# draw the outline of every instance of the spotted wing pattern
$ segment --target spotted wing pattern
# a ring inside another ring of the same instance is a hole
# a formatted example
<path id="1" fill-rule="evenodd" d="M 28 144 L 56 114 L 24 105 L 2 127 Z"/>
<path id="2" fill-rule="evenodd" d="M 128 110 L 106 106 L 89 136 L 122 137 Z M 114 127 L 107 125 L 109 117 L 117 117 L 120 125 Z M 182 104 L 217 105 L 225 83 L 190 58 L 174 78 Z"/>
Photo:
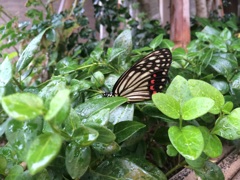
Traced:
<path id="1" fill-rule="evenodd" d="M 165 49 L 160 49 L 152 52 L 137 62 L 128 70 L 122 74 L 115 84 L 111 93 L 104 93 L 104 96 L 110 97 L 113 96 L 120 96 L 127 97 L 129 102 L 136 102 L 151 99 L 152 94 L 159 92 L 163 89 L 165 85 L 168 80 L 168 72 L 172 61 L 172 57 L 171 53 L 169 49 L 163 48 Z"/>

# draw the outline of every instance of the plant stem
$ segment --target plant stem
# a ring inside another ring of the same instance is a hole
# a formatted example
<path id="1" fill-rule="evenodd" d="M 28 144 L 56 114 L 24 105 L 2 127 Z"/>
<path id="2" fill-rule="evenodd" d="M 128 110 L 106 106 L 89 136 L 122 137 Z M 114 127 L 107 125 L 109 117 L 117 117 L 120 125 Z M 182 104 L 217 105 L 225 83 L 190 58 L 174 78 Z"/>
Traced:
<path id="1" fill-rule="evenodd" d="M 166 173 L 167 178 L 169 176 L 175 171 L 180 168 L 184 167 L 184 166 L 186 163 L 186 161 L 183 161 L 181 162 L 169 171 Z"/>

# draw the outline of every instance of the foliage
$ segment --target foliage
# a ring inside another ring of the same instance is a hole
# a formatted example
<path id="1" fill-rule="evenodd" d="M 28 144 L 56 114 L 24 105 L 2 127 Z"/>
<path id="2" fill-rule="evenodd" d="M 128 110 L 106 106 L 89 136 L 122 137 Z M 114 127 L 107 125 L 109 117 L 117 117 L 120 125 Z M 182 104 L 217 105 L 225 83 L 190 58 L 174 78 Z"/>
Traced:
<path id="1" fill-rule="evenodd" d="M 165 38 L 164 34 L 159 34 L 146 45 L 141 48 L 132 48 L 137 47 L 130 30 L 126 30 L 116 37 L 111 48 L 106 48 L 104 41 L 98 42 L 90 38 L 91 30 L 87 28 L 85 17 L 81 14 L 70 18 L 66 12 L 59 15 L 50 16 L 51 12 L 44 19 L 42 14 L 36 10 L 30 12 L 34 25 L 30 30 L 14 28 L 16 36 L 26 34 L 25 38 L 12 38 L 15 44 L 25 39 L 32 39 L 20 53 L 17 62 L 12 61 L 12 56 L 2 53 L 4 60 L 0 66 L 0 91 L 1 109 L 0 132 L 2 144 L 0 148 L 0 174 L 2 178 L 35 179 L 79 179 L 138 179 L 142 178 L 151 179 L 165 179 L 178 167 L 174 162 L 181 165 L 188 165 L 203 179 L 224 179 L 222 172 L 216 164 L 210 162 L 209 158 L 218 157 L 222 152 L 222 139 L 231 140 L 239 139 L 240 130 L 239 117 L 239 80 L 238 63 L 239 39 L 227 28 L 220 30 L 207 26 L 200 32 L 196 32 L 196 38 L 189 46 L 187 51 L 180 48 L 173 50 L 174 43 Z M 158 93 L 153 96 L 153 101 L 140 102 L 135 104 L 127 103 L 127 99 L 123 97 L 101 98 L 102 89 L 110 91 L 117 78 L 138 59 L 155 49 L 162 47 L 172 49 L 173 62 L 170 72 L 171 82 L 165 93 Z M 42 79 L 38 72 L 44 71 L 48 73 L 48 78 Z M 85 43 L 76 41 L 75 37 L 88 39 Z M 76 12 L 81 12 L 82 4 L 75 7 Z M 75 27 L 82 27 L 83 31 L 76 32 Z M 8 32 L 11 26 L 4 26 Z M 31 5 L 29 0 L 27 5 Z"/>

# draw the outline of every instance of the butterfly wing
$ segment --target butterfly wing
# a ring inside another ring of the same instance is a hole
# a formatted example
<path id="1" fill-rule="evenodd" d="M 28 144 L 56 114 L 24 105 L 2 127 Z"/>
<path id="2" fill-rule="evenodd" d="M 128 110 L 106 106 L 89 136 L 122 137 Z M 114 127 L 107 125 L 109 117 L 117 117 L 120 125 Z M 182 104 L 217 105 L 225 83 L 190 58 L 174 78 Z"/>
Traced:
<path id="1" fill-rule="evenodd" d="M 112 96 L 120 96 L 127 97 L 129 102 L 134 102 L 146 100 L 151 98 L 152 94 L 159 92 L 163 89 L 168 79 L 168 71 L 172 60 L 172 56 L 170 50 L 165 48 L 166 49 L 160 49 L 153 52 L 141 59 L 137 62 L 128 70 L 122 74 L 115 84 L 112 91 Z"/>

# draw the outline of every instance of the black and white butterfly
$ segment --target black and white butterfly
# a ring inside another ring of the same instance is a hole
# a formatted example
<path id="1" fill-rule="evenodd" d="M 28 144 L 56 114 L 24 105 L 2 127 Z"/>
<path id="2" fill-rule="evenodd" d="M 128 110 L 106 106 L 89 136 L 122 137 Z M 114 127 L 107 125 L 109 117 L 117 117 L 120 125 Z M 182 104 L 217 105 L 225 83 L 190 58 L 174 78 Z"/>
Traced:
<path id="1" fill-rule="evenodd" d="M 159 92 L 163 89 L 168 80 L 168 72 L 172 61 L 172 57 L 171 53 L 169 49 L 163 48 L 165 49 L 160 49 L 152 52 L 138 61 L 129 69 L 122 74 L 113 87 L 112 92 L 108 93 L 104 93 L 103 96 L 108 97 L 116 96 L 120 96 L 128 98 L 128 102 L 136 102 L 151 99 L 152 94 Z"/>

